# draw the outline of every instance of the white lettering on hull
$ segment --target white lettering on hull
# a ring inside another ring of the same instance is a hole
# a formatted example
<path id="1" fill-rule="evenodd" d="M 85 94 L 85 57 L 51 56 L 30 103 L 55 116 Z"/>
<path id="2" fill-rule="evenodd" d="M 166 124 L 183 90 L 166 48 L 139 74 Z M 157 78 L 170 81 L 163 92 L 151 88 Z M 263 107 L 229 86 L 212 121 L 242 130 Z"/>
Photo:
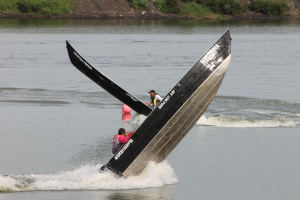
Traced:
<path id="1" fill-rule="evenodd" d="M 172 96 L 175 94 L 175 90 L 173 90 L 168 94 L 170 95 L 167 95 L 164 99 L 158 106 L 158 107 L 160 110 L 171 97 Z"/>
<path id="2" fill-rule="evenodd" d="M 215 55 L 216 57 L 217 50 L 221 47 L 217 44 L 215 44 L 207 53 L 200 61 L 203 65 L 208 65 L 211 60 Z M 208 67 L 212 72 L 215 65 L 214 64 L 209 66 Z"/>
<path id="3" fill-rule="evenodd" d="M 130 145 L 133 141 L 131 138 L 122 148 L 118 153 L 114 156 L 115 160 L 118 160 L 119 158 L 125 151 Z"/>

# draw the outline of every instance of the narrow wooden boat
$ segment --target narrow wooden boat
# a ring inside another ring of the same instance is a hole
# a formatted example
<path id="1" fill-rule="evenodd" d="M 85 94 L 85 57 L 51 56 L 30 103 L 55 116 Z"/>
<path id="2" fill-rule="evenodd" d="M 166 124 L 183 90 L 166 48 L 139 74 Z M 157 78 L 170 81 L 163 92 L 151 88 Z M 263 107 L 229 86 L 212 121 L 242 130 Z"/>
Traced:
<path id="1" fill-rule="evenodd" d="M 158 163 L 164 160 L 186 135 L 199 119 L 211 102 L 218 90 L 221 84 L 230 61 L 231 55 L 231 40 L 229 28 L 217 41 L 199 60 L 186 74 L 171 90 L 160 103 L 149 115 L 136 131 L 127 143 L 122 146 L 102 169 L 107 168 L 122 176 L 127 177 L 133 175 L 139 175 L 150 161 L 154 161 Z"/>

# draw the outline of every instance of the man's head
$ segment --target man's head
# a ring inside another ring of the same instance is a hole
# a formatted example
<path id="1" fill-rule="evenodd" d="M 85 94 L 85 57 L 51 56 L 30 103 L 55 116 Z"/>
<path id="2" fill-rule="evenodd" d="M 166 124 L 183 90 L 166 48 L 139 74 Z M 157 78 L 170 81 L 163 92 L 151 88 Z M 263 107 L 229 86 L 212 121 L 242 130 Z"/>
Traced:
<path id="1" fill-rule="evenodd" d="M 126 136 L 126 132 L 124 128 L 120 128 L 118 132 L 118 135 L 121 135 Z"/>
<path id="2" fill-rule="evenodd" d="M 150 93 L 150 96 L 155 96 L 155 90 L 151 90 L 147 93 Z"/>

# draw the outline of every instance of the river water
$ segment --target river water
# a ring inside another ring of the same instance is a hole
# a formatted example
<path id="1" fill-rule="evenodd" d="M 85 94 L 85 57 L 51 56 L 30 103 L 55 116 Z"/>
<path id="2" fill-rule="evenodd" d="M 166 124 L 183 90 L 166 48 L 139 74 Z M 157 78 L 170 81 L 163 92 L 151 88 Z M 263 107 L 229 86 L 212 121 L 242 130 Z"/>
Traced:
<path id="1" fill-rule="evenodd" d="M 0 183 L 0 199 L 204 199 L 241 199 L 292 200 L 300 198 L 300 132 L 300 86 L 299 82 L 300 68 L 300 22 L 232 22 L 218 23 L 181 20 L 177 21 L 159 20 L 36 20 L 0 19 Z M 163 163 L 157 164 L 151 162 L 140 176 L 121 179 L 109 172 L 100 174 L 96 171 L 111 158 L 111 143 L 114 135 L 121 126 L 129 130 L 137 128 L 146 117 L 132 112 L 130 116 L 122 116 L 121 110 L 122 104 L 82 74 L 70 63 L 65 46 L 65 40 L 69 40 L 75 49 L 91 64 L 121 86 L 144 102 L 150 101 L 147 91 L 154 89 L 163 97 L 221 35 L 229 27 L 232 39 L 232 58 L 224 80 L 216 96 L 204 115 L 190 132 Z"/>

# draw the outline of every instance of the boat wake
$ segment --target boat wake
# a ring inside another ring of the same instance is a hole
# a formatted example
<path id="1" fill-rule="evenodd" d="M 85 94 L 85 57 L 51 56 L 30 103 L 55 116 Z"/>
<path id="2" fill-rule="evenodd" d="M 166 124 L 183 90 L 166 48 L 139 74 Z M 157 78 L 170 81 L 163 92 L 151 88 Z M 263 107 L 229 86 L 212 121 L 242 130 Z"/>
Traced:
<path id="1" fill-rule="evenodd" d="M 223 115 L 217 116 L 207 117 L 203 115 L 197 122 L 196 125 L 201 126 L 206 126 L 227 127 L 241 127 L 250 128 L 248 127 L 257 128 L 263 128 L 290 127 L 300 127 L 300 118 L 295 117 L 295 118 L 291 117 L 288 117 L 284 116 L 280 118 L 269 119 L 265 118 L 263 119 L 244 117 L 246 116 L 221 116 Z M 133 118 L 132 123 L 137 125 L 136 129 L 140 123 L 141 124 L 144 119 L 144 115 L 138 115 Z"/>
<path id="2" fill-rule="evenodd" d="M 211 106 L 204 115 L 197 123 L 197 125 L 203 125 L 225 127 L 292 127 L 300 127 L 300 104 L 296 102 L 290 102 L 278 100 L 253 98 L 241 97 L 219 96 L 212 102 Z"/>
<path id="3" fill-rule="evenodd" d="M 202 126 L 232 127 L 258 127 L 256 128 L 265 127 L 300 127 L 300 103 L 266 99 L 262 99 L 242 97 L 216 96 L 202 117 L 198 121 L 195 125 Z M 137 126 L 143 122 L 147 118 L 143 115 L 136 114 L 132 119 L 131 123 Z"/>
<path id="4" fill-rule="evenodd" d="M 208 117 L 202 116 L 196 124 L 196 125 L 205 126 L 229 127 L 248 127 L 265 128 L 269 127 L 273 128 L 278 127 L 300 127 L 300 121 L 299 119 L 291 118 L 271 119 L 263 119 L 265 120 L 258 119 L 254 119 L 242 117 L 232 116 L 224 116 Z"/>
<path id="5" fill-rule="evenodd" d="M 94 166 L 86 165 L 71 171 L 60 172 L 55 174 L 42 174 L 38 175 L 34 174 L 26 175 L 0 175 L 0 192 L 6 192 L 41 191 L 82 190 L 119 190 L 134 189 L 156 187 L 160 187 L 169 184 L 174 184 L 178 181 L 173 169 L 167 162 L 158 163 L 150 162 L 143 172 L 138 176 L 133 176 L 126 178 L 121 178 L 109 170 L 101 173 L 97 172 L 101 165 Z"/>

